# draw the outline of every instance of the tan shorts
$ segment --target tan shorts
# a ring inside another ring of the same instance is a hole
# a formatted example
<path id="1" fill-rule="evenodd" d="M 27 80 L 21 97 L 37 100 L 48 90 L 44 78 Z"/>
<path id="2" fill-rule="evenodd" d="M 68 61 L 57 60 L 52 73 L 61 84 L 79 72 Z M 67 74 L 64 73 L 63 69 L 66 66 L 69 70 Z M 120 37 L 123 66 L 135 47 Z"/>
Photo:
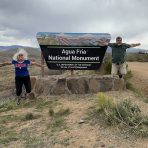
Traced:
<path id="1" fill-rule="evenodd" d="M 114 75 L 119 75 L 117 74 L 125 75 L 126 73 L 126 63 L 120 64 L 119 65 L 112 63 L 112 67 L 111 74 Z"/>

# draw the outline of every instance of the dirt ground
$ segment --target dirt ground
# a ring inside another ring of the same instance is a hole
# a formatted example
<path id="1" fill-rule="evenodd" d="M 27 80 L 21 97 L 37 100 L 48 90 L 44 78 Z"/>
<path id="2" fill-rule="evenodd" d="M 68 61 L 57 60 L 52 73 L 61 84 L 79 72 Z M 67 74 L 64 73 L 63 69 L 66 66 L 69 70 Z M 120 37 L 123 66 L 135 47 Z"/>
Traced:
<path id="1" fill-rule="evenodd" d="M 88 113 L 90 109 L 96 107 L 96 94 L 88 94 L 86 95 L 69 95 L 53 96 L 41 96 L 37 99 L 44 99 L 39 103 L 35 104 L 29 101 L 29 107 L 18 107 L 18 108 L 3 112 L 0 112 L 0 148 L 6 147 L 11 148 L 42 148 L 40 147 L 47 148 L 103 148 L 101 147 L 110 148 L 148 148 L 148 138 L 136 137 L 123 132 L 119 128 L 107 126 L 98 121 L 94 123 L 91 118 L 88 118 Z M 127 64 L 132 71 L 133 75 L 132 82 L 135 86 L 146 94 L 148 89 L 148 63 L 131 62 Z M 115 102 L 127 99 L 133 103 L 139 106 L 140 110 L 143 115 L 148 115 L 148 103 L 144 102 L 143 98 L 142 98 L 133 92 L 128 90 L 122 91 L 115 91 L 105 92 L 104 94 L 113 98 Z M 69 108 L 69 114 L 66 115 L 60 118 L 55 119 L 49 115 L 49 107 L 52 105 L 45 102 L 50 100 L 54 104 L 53 108 L 55 112 L 61 108 L 65 109 Z M 4 90 L 4 84 L 9 90 L 10 81 L 12 77 L 10 74 L 10 69 L 1 68 L 1 72 L 3 75 L 7 75 L 7 79 L 1 78 L 0 80 L 1 84 L 1 92 L 5 91 Z M 34 115 L 38 115 L 38 118 L 31 120 L 21 120 L 27 113 L 31 113 Z M 9 109 L 13 108 L 14 105 L 8 105 Z M 25 100 L 20 104 L 24 104 L 29 100 Z"/>
<path id="2" fill-rule="evenodd" d="M 136 87 L 138 90 L 142 91 L 148 98 L 148 62 L 128 62 L 129 69 L 131 70 L 133 74 L 133 79 L 132 77 L 131 81 L 135 88 Z"/>
<path id="3" fill-rule="evenodd" d="M 42 148 L 40 147 L 47 148 L 99 148 L 103 147 L 108 148 L 147 148 L 148 144 L 147 138 L 134 137 L 133 135 L 130 135 L 125 132 L 121 131 L 118 127 L 112 127 L 104 125 L 98 121 L 94 123 L 93 119 L 87 118 L 89 110 L 96 105 L 95 99 L 95 95 L 73 95 L 69 96 L 60 96 L 56 97 L 52 96 L 46 99 L 51 100 L 56 100 L 57 104 L 54 109 L 55 111 L 62 107 L 65 109 L 69 107 L 70 113 L 64 117 L 64 126 L 59 118 L 55 125 L 54 119 L 48 115 L 49 108 L 46 106 L 43 108 L 38 108 L 34 106 L 30 108 L 22 108 L 5 112 L 0 113 L 0 117 L 2 118 L 1 123 L 1 127 L 4 127 L 5 131 L 3 135 L 3 129 L 1 129 L 2 132 L 0 138 L 0 147 L 13 148 L 35 148 L 33 147 Z M 109 92 L 104 93 L 114 99 L 114 101 L 120 101 L 125 99 L 129 99 L 140 107 L 142 114 L 148 114 L 148 104 L 145 103 L 132 92 L 130 91 L 124 91 L 116 92 L 113 91 Z M 40 117 L 36 119 L 32 120 L 24 121 L 19 119 L 28 113 L 32 113 L 34 115 L 39 115 Z M 6 138 L 8 138 L 8 142 L 4 146 L 5 141 L 7 141 Z M 53 125 L 49 129 L 47 125 Z M 10 119 L 4 119 L 7 117 Z M 15 121 L 13 117 L 17 119 Z M 80 121 L 84 121 L 81 124 Z"/>
<path id="4" fill-rule="evenodd" d="M 53 108 L 55 112 L 61 108 L 61 107 L 65 109 L 68 108 L 70 112 L 68 115 L 64 116 L 64 125 L 57 122 L 55 127 L 53 126 L 47 129 L 47 126 L 53 124 L 54 118 L 50 117 L 48 112 L 49 110 L 47 103 L 42 109 L 41 105 L 40 108 L 34 105 L 30 108 L 22 108 L 5 112 L 1 112 L 0 115 L 3 120 L 3 123 L 1 119 L 0 121 L 5 129 L 5 130 L 11 132 L 11 130 L 15 131 L 17 135 L 13 136 L 18 138 L 15 140 L 11 139 L 8 135 L 8 143 L 4 145 L 0 142 L 0 147 L 17 148 L 17 147 L 22 148 L 27 147 L 32 148 L 34 147 L 41 148 L 39 147 L 50 148 L 99 148 L 103 147 L 108 148 L 132 148 L 130 147 L 139 148 L 148 148 L 148 142 L 147 138 L 138 138 L 123 132 L 119 128 L 107 126 L 98 121 L 94 123 L 93 119 L 88 118 L 88 113 L 90 109 L 96 107 L 96 95 L 90 94 L 92 95 L 86 95 L 56 96 L 58 97 L 52 96 L 48 97 L 46 101 L 48 100 L 56 102 L 56 104 Z M 114 98 L 114 101 L 120 101 L 125 99 L 129 99 L 140 107 L 142 114 L 148 114 L 148 105 L 138 98 L 133 92 L 129 91 L 111 91 L 104 94 Z M 25 121 L 20 119 L 27 113 L 32 113 L 39 116 L 39 118 L 32 120 Z M 4 135 L 1 135 L 0 140 L 5 142 L 4 139 L 8 134 Z M 3 118 L 12 115 L 11 119 Z M 26 102 L 22 100 L 22 104 Z M 15 121 L 13 118 L 14 116 L 16 119 Z M 3 134 L 3 129 L 1 133 Z M 44 98 L 44 96 L 41 97 Z"/>

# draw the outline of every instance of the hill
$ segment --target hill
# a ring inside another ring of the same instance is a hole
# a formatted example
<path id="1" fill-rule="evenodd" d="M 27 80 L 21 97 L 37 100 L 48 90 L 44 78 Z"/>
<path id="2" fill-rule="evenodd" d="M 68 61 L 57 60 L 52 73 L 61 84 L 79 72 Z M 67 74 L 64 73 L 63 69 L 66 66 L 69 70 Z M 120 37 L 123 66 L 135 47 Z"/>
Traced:
<path id="1" fill-rule="evenodd" d="M 10 46 L 0 46 L 0 51 L 10 50 L 11 49 L 24 48 L 30 48 L 26 46 L 16 45 L 12 45 Z"/>
<path id="2" fill-rule="evenodd" d="M 4 61 L 11 60 L 14 54 L 17 52 L 18 48 L 12 48 L 12 45 L 11 48 L 3 50 L 4 51 L 0 51 L 0 62 Z M 26 47 L 22 47 L 27 51 L 28 55 L 29 58 L 38 59 L 40 58 L 40 50 L 38 48 Z"/>

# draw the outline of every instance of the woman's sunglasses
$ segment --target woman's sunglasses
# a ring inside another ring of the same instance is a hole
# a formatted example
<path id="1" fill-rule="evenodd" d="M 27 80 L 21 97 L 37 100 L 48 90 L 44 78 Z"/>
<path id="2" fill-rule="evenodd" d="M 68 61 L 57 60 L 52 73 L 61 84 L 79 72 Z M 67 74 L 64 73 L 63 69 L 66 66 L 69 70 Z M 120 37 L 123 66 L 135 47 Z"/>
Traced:
<path id="1" fill-rule="evenodd" d="M 18 56 L 23 56 L 23 54 L 19 54 Z"/>

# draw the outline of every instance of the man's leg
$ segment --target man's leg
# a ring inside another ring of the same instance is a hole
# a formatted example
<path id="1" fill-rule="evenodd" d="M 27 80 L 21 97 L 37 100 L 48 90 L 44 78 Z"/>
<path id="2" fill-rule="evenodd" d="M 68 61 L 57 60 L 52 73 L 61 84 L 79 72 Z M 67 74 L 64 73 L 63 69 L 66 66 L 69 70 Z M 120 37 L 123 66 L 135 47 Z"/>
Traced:
<path id="1" fill-rule="evenodd" d="M 112 62 L 112 66 L 111 73 L 113 77 L 117 75 L 118 73 L 118 65 L 117 65 L 113 63 Z"/>
<path id="2" fill-rule="evenodd" d="M 120 64 L 119 67 L 119 78 L 121 78 L 125 75 L 127 71 L 126 70 L 126 63 L 122 63 L 124 64 Z"/>

